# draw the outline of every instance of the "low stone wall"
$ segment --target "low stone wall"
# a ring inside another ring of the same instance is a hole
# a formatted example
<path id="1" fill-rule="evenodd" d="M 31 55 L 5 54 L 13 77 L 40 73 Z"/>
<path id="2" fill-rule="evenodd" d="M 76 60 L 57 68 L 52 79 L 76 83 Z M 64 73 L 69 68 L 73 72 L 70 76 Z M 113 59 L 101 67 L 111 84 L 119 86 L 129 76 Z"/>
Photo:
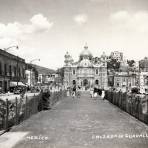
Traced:
<path id="1" fill-rule="evenodd" d="M 131 115 L 145 123 L 148 124 L 148 95 L 134 94 L 130 94 L 119 92 L 110 91 L 106 91 L 105 94 L 105 99 L 112 103 L 113 104 L 117 106 Z"/>
<path id="2" fill-rule="evenodd" d="M 37 113 L 42 110 L 46 109 L 50 109 L 55 103 L 65 97 L 66 97 L 66 92 L 64 91 L 58 91 L 60 92 L 55 92 L 49 93 L 48 99 L 47 97 L 46 99 L 46 95 L 42 92 L 36 94 L 36 93 L 31 94 L 31 92 L 29 95 L 25 95 L 22 97 L 16 97 L 12 99 L 12 97 L 11 95 L 11 99 L 1 99 L 0 97 L 0 130 L 7 130 L 14 125 L 16 125 L 23 121 L 27 119 L 32 115 Z"/>

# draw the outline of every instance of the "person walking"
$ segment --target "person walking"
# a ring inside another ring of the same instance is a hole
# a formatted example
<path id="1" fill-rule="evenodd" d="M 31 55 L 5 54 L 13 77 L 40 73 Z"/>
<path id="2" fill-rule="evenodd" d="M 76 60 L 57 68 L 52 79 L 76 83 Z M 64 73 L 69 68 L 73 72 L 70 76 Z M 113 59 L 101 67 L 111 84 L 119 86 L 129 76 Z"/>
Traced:
<path id="1" fill-rule="evenodd" d="M 70 87 L 67 87 L 67 95 L 69 98 L 70 94 Z"/>
<path id="2" fill-rule="evenodd" d="M 72 93 L 73 99 L 76 95 L 76 85 L 74 85 L 72 89 Z"/>
<path id="3" fill-rule="evenodd" d="M 79 85 L 77 88 L 77 98 L 80 98 L 81 95 L 80 92 L 81 87 Z"/>
<path id="4" fill-rule="evenodd" d="M 94 87 L 94 93 L 93 91 L 94 95 L 94 97 L 95 99 L 98 95 L 98 88 L 99 90 L 97 83 Z"/>
<path id="5" fill-rule="evenodd" d="M 102 96 L 102 89 L 100 88 L 98 88 L 98 95 L 101 96 Z"/>
<path id="6" fill-rule="evenodd" d="M 101 97 L 104 101 L 105 97 L 105 90 L 103 88 Z"/>
<path id="7" fill-rule="evenodd" d="M 92 99 L 94 96 L 94 90 L 92 86 L 91 86 L 90 91 L 90 95 Z"/>

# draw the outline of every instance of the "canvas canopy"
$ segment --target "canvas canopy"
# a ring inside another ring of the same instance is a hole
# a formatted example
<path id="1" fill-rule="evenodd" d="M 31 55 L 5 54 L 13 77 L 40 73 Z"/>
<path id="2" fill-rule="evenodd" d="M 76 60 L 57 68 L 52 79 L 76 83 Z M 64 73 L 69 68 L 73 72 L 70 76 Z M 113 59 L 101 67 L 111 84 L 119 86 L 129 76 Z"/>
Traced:
<path id="1" fill-rule="evenodd" d="M 17 82 L 12 82 L 14 81 L 10 82 L 10 87 L 12 87 L 17 86 Z M 18 86 L 27 86 L 21 82 L 18 82 Z"/>

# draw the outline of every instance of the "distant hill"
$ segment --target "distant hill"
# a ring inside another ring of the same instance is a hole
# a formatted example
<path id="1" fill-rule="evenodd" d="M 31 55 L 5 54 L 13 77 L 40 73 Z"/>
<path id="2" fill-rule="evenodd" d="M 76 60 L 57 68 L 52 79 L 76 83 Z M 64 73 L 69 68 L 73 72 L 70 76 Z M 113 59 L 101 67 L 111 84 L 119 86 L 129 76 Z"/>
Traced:
<path id="1" fill-rule="evenodd" d="M 56 73 L 56 70 L 51 69 L 37 65 L 33 64 L 31 64 L 35 69 L 36 67 L 36 71 L 37 70 L 39 74 L 49 74 L 50 73 L 51 74 Z"/>

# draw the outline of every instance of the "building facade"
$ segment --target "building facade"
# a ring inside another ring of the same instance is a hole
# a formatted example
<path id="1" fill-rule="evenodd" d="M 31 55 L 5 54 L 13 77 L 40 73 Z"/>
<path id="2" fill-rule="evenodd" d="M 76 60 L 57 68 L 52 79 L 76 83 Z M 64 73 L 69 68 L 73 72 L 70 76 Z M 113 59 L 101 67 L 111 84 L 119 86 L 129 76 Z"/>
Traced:
<path id="1" fill-rule="evenodd" d="M 26 77 L 26 84 L 29 86 L 34 86 L 36 84 L 36 80 L 35 73 L 33 70 L 30 69 L 25 71 Z"/>
<path id="2" fill-rule="evenodd" d="M 38 78 L 38 83 L 45 84 L 49 84 L 54 83 L 56 78 L 56 74 L 52 73 L 45 74 L 39 73 Z"/>
<path id="3" fill-rule="evenodd" d="M 54 70 L 47 68 L 41 66 L 28 63 L 27 62 L 26 77 L 26 84 L 31 87 L 32 87 L 39 84 L 43 85 L 44 84 L 49 84 L 54 82 L 55 80 L 56 75 L 55 70 Z"/>
<path id="4" fill-rule="evenodd" d="M 2 92 L 6 92 L 8 91 L 10 87 L 12 82 L 20 83 L 19 82 L 25 83 L 25 69 L 26 67 L 25 60 L 17 56 L 11 54 L 5 51 L 0 49 L 0 89 Z"/>
<path id="5" fill-rule="evenodd" d="M 124 91 L 129 91 L 132 89 L 130 88 L 137 87 L 138 87 L 138 72 L 135 68 L 135 70 L 130 70 L 129 66 L 126 60 L 122 60 L 124 61 L 120 62 L 120 67 L 118 72 L 115 72 L 114 77 L 114 88 L 117 88 L 115 89 L 123 91 L 126 92 Z"/>
<path id="6" fill-rule="evenodd" d="M 115 52 L 111 52 L 111 56 L 110 54 L 111 58 L 115 59 L 120 62 L 123 61 L 123 53 L 118 51 L 113 51 Z"/>
<path id="7" fill-rule="evenodd" d="M 137 85 L 137 74 L 135 73 L 121 72 L 117 72 L 114 76 L 114 88 L 117 88 L 115 89 L 120 90 L 124 92 L 126 91 L 130 91 L 132 87 L 138 86 Z"/>
<path id="8" fill-rule="evenodd" d="M 74 62 L 72 58 L 68 52 L 67 52 L 65 56 L 64 75 L 64 86 L 67 87 L 71 87 L 75 84 L 86 90 L 87 89 L 95 85 L 95 84 L 99 85 L 100 88 L 102 88 L 106 89 L 108 85 L 107 70 L 107 57 L 104 52 L 103 55 L 99 58 L 94 58 L 90 51 L 89 51 L 87 46 L 85 46 L 83 51 L 81 53 L 77 62 Z"/>
<path id="9" fill-rule="evenodd" d="M 53 74 L 55 74 L 55 70 L 44 67 L 37 65 L 32 64 L 32 65 L 37 72 L 37 82 L 35 83 L 42 84 L 48 84 L 53 83 L 55 79 L 55 75 Z"/>
<path id="10" fill-rule="evenodd" d="M 144 59 L 139 62 L 139 72 L 140 86 L 140 91 L 141 93 L 145 93 L 148 94 L 148 57 L 145 57 Z"/>

